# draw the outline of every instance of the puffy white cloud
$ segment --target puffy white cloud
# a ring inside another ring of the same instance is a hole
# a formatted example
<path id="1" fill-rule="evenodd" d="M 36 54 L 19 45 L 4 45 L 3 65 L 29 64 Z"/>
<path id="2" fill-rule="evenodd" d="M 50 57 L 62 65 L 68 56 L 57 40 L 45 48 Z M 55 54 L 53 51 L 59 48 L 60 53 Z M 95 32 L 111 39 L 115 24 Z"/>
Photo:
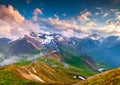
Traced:
<path id="1" fill-rule="evenodd" d="M 25 35 L 25 34 L 29 34 L 31 31 L 35 31 L 35 32 L 39 31 L 40 26 L 39 25 L 39 24 L 33 22 L 25 19 L 21 14 L 10 5 L 7 7 L 3 5 L 1 5 L 0 8 L 0 37 L 4 37 L 13 38 L 15 39 Z"/>
<path id="2" fill-rule="evenodd" d="M 90 21 L 89 15 L 90 17 L 92 14 L 90 12 L 86 11 L 84 12 L 79 16 L 78 15 L 78 20 L 82 22 Z"/>

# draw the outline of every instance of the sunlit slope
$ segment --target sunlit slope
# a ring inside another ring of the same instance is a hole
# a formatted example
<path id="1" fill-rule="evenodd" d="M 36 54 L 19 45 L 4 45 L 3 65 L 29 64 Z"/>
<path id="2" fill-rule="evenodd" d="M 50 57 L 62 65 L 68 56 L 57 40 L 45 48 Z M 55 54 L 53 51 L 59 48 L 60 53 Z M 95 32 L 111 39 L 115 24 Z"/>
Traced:
<path id="1" fill-rule="evenodd" d="M 70 85 L 81 81 L 82 80 L 78 77 L 81 76 L 85 78 L 95 75 L 99 73 L 98 70 L 99 67 L 97 65 L 89 56 L 83 56 L 79 57 L 75 56 L 63 55 L 61 53 L 55 52 L 54 53 L 50 53 L 47 55 L 38 57 L 36 60 L 30 60 L 32 61 L 24 60 L 24 59 L 19 62 L 13 64 L 8 66 L 2 67 L 0 70 L 0 84 L 7 85 L 11 84 L 12 85 L 37 85 L 49 84 L 62 85 L 66 84 Z M 75 77 L 76 75 L 76 79 Z"/>
<path id="2" fill-rule="evenodd" d="M 0 69 L 0 84 L 7 85 L 7 84 L 16 85 L 31 84 L 62 84 L 60 85 L 65 84 L 71 84 L 79 81 L 77 80 L 79 79 L 74 79 L 71 74 L 67 72 L 64 68 L 60 68 L 61 70 L 58 69 L 58 70 L 52 67 L 51 67 L 44 63 L 39 61 L 35 61 L 34 63 L 29 65 L 23 66 L 13 65 L 7 66 L 3 68 Z"/>
<path id="3" fill-rule="evenodd" d="M 109 71 L 103 73 L 92 77 L 87 79 L 87 80 L 84 81 L 77 84 L 75 85 L 120 85 L 120 68 L 117 69 Z"/>

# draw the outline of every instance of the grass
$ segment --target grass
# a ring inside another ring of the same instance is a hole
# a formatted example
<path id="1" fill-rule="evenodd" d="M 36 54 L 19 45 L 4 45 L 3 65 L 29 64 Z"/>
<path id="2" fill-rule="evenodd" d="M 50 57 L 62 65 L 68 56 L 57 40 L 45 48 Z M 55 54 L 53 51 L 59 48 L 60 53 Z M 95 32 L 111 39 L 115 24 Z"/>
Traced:
<path id="1" fill-rule="evenodd" d="M 68 84 L 68 85 L 81 81 L 78 79 L 74 79 L 73 76 L 80 76 L 78 75 L 82 76 L 87 77 L 97 74 L 98 74 L 98 71 L 91 69 L 81 58 L 74 55 L 71 56 L 64 54 L 64 58 L 61 59 L 63 59 L 61 63 L 61 61 L 57 61 L 56 58 L 58 57 L 54 58 L 53 59 L 53 54 L 52 57 L 48 58 L 46 62 L 45 58 L 41 57 L 38 58 L 37 61 L 34 62 L 25 60 L 26 59 L 22 59 L 21 62 L 16 63 L 15 62 L 13 66 L 8 66 L 3 69 L 0 70 L 0 77 L 1 75 L 0 80 L 1 78 L 0 82 L 2 83 L 3 81 L 3 85 L 5 85 L 9 83 L 12 85 L 37 85 L 41 84 L 39 81 L 39 83 L 33 80 L 32 81 L 23 77 L 22 74 L 22 73 L 27 74 L 28 74 L 28 70 L 32 73 L 36 75 L 40 78 L 46 82 L 48 82 L 45 84 L 50 84 L 61 85 Z M 65 68 L 63 64 L 64 61 L 68 64 L 69 68 Z M 58 67 L 52 67 L 52 65 L 56 65 Z M 33 67 L 36 71 L 36 74 L 33 70 Z M 3 77 L 5 74 L 5 78 Z M 6 76 L 8 75 L 8 79 Z M 21 71 L 21 73 L 20 73 L 19 71 Z M 15 74 L 14 75 L 14 76 L 11 75 Z M 17 81 L 16 82 L 16 83 L 13 82 Z M 20 70 L 18 71 L 16 70 Z M 60 55 L 59 56 L 60 58 Z M 8 71 L 8 74 L 7 73 Z M 9 80 L 11 81 L 8 81 Z"/>
<path id="2" fill-rule="evenodd" d="M 54 85 L 58 84 L 59 85 L 70 84 L 80 81 L 77 79 L 73 79 L 73 76 L 66 71 L 69 69 L 65 69 L 62 64 L 63 63 L 58 62 L 54 60 L 48 60 L 48 62 L 45 62 L 44 59 L 39 58 L 39 61 L 36 61 L 32 64 L 30 64 L 30 61 L 27 61 L 23 60 L 22 63 L 17 63 L 13 65 L 7 66 L 0 69 L 0 84 L 7 85 L 40 85 L 38 84 L 44 85 L 42 84 L 39 82 L 39 83 L 33 80 L 32 81 L 23 77 L 22 75 L 23 73 L 28 74 L 27 70 L 28 70 L 32 73 L 38 76 L 47 83 L 44 84 L 56 84 Z M 48 65 L 51 64 L 49 63 L 54 64 L 58 66 L 57 68 L 54 68 Z M 32 69 L 33 67 L 37 72 L 38 73 L 34 73 Z M 27 64 L 29 65 L 26 65 Z M 20 71 L 22 72 L 19 72 Z"/>
<path id="3" fill-rule="evenodd" d="M 81 85 L 120 85 L 120 68 L 106 72 L 103 73 L 92 77 L 78 84 Z"/>
<path id="4" fill-rule="evenodd" d="M 87 64 L 86 63 L 81 57 L 76 56 L 72 55 L 70 55 L 66 54 L 68 55 L 64 54 L 64 59 L 62 60 L 68 63 L 74 68 L 78 69 L 81 74 L 82 75 L 86 77 L 92 76 L 99 73 L 97 70 L 96 68 L 96 70 L 91 68 L 92 67 Z"/>
<path id="5" fill-rule="evenodd" d="M 107 65 L 103 63 L 97 63 L 97 64 L 100 68 L 104 68 L 105 71 L 107 71 L 111 69 L 112 68 Z"/>
<path id="6" fill-rule="evenodd" d="M 31 62 L 32 61 L 28 61 L 24 59 L 23 59 L 19 62 L 13 64 L 19 66 L 29 65 Z"/>
<path id="7" fill-rule="evenodd" d="M 8 66 L 10 67 L 6 67 L 2 69 L 0 69 L 0 85 L 26 85 L 30 84 L 28 85 L 35 83 L 33 84 L 38 84 L 36 82 L 28 81 L 30 80 L 22 79 L 18 78 L 15 74 L 17 74 L 12 70 L 16 67 L 12 66 Z"/>

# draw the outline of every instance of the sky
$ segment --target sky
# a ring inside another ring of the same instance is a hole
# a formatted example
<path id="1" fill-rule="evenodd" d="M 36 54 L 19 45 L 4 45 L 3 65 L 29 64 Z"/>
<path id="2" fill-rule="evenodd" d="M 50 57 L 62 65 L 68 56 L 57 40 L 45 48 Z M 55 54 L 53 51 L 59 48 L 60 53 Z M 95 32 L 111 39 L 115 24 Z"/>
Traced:
<path id="1" fill-rule="evenodd" d="M 29 34 L 30 32 L 43 33 L 49 33 L 47 34 L 55 33 L 59 33 L 67 37 L 77 37 L 82 38 L 87 36 L 91 34 L 98 34 L 104 37 L 113 36 L 120 36 L 120 0 L 0 0 L 0 38 L 3 37 L 14 39 L 17 39 L 24 36 L 25 34 Z"/>

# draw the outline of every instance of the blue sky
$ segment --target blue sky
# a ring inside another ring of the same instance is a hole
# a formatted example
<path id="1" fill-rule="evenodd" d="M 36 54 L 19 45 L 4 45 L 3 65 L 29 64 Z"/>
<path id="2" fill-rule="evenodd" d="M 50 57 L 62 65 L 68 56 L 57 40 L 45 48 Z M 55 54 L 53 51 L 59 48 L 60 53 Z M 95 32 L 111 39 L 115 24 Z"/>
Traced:
<path id="1" fill-rule="evenodd" d="M 120 7 L 120 1 L 118 0 L 18 0 L 20 1 L 12 0 L 0 0 L 0 3 L 3 5 L 11 5 L 16 9 L 23 15 L 25 16 L 23 17 L 30 18 L 32 15 L 32 13 L 35 8 L 39 8 L 44 12 L 44 16 L 47 17 L 53 17 L 55 13 L 56 14 L 62 19 L 66 19 L 67 18 L 69 19 L 71 17 L 75 17 L 81 13 L 79 12 L 81 12 L 86 9 L 92 12 L 93 13 L 98 12 L 100 11 L 95 8 L 99 7 L 103 9 L 103 11 L 109 11 L 111 9 L 119 9 Z M 64 14 L 68 15 L 65 17 L 61 16 Z"/>
<path id="2" fill-rule="evenodd" d="M 68 37 L 74 36 L 78 37 L 82 36 L 83 37 L 89 35 L 87 34 L 92 34 L 96 33 L 106 37 L 107 36 L 115 35 L 118 36 L 120 35 L 120 27 L 119 29 L 120 23 L 120 14 L 119 10 L 120 6 L 120 0 L 18 0 L 20 1 L 14 0 L 0 0 L 0 24 L 2 24 L 0 27 L 0 37 L 4 37 L 17 38 L 30 33 L 31 31 L 49 33 L 60 33 Z M 6 30 L 7 34 L 5 32 Z"/>

